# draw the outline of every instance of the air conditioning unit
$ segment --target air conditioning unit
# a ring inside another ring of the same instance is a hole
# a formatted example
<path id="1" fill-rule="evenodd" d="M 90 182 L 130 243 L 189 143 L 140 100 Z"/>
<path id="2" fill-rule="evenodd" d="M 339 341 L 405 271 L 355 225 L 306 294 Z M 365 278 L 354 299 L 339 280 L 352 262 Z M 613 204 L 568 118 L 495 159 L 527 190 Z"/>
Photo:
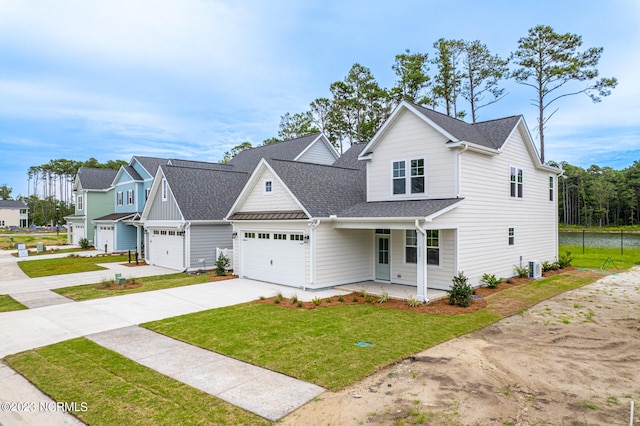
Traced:
<path id="1" fill-rule="evenodd" d="M 538 261 L 530 261 L 529 264 L 529 278 L 531 278 L 538 279 L 542 277 L 542 263 Z"/>

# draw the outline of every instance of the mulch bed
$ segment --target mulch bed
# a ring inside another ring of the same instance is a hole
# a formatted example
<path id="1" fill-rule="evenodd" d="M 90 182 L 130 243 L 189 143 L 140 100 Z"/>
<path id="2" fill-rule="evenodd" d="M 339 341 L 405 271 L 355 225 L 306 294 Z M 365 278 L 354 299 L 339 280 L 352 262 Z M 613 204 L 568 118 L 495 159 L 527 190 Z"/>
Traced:
<path id="1" fill-rule="evenodd" d="M 231 275 L 217 276 L 213 275 L 215 276 L 211 276 L 209 281 L 212 282 L 227 280 L 237 278 L 239 277 L 236 275 Z"/>
<path id="2" fill-rule="evenodd" d="M 269 304 L 291 309 L 315 309 L 327 307 L 347 305 L 370 304 L 376 304 L 381 307 L 428 314 L 449 315 L 456 315 L 470 313 L 488 306 L 485 298 L 498 292 L 532 281 L 534 279 L 528 278 L 511 277 L 507 282 L 503 282 L 494 288 L 481 287 L 474 290 L 474 295 L 483 298 L 473 300 L 468 307 L 463 307 L 449 304 L 448 298 L 437 300 L 425 305 L 421 305 L 414 307 L 409 306 L 407 300 L 390 299 L 380 304 L 377 296 L 369 296 L 369 301 L 359 293 L 355 292 L 342 296 L 343 301 L 339 301 L 339 296 L 321 299 L 321 303 L 317 305 L 312 302 L 300 302 L 283 297 L 278 296 L 257 300 L 256 303 Z M 561 270 L 544 272 L 543 276 L 546 277 L 566 272 L 576 270 L 572 267 Z"/>
<path id="3" fill-rule="evenodd" d="M 138 288 L 142 286 L 142 283 L 136 282 L 130 282 L 132 283 L 128 283 L 121 285 L 113 283 L 107 287 L 103 287 L 99 285 L 95 286 L 94 288 L 98 290 L 104 290 L 109 291 L 118 290 L 131 289 Z"/>

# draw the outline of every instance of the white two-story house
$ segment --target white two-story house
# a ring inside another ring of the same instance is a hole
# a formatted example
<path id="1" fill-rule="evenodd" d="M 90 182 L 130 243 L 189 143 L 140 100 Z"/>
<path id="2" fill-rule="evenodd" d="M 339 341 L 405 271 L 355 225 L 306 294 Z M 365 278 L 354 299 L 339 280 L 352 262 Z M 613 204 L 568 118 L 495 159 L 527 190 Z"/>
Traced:
<path id="1" fill-rule="evenodd" d="M 427 288 L 449 290 L 454 276 L 463 271 L 473 286 L 478 286 L 484 272 L 505 278 L 515 275 L 514 266 L 527 266 L 529 261 L 553 261 L 557 259 L 557 180 L 559 169 L 542 164 L 523 118 L 518 116 L 470 124 L 404 101 L 367 145 L 354 146 L 330 167 L 267 159 L 260 162 L 227 215 L 233 225 L 235 270 L 240 276 L 304 288 L 320 288 L 369 280 L 416 286 L 416 298 L 425 301 Z"/>

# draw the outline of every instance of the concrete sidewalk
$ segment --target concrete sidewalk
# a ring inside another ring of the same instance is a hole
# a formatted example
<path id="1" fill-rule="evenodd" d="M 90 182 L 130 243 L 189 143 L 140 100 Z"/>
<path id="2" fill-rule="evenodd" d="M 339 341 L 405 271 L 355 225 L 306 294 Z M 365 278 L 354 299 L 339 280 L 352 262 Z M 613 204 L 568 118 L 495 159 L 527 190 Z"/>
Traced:
<path id="1" fill-rule="evenodd" d="M 91 340 L 98 344 L 121 354 L 138 363 L 272 421 L 278 420 L 324 392 L 323 388 L 300 380 L 203 349 L 168 337 L 137 326 L 133 326 L 86 336 Z"/>

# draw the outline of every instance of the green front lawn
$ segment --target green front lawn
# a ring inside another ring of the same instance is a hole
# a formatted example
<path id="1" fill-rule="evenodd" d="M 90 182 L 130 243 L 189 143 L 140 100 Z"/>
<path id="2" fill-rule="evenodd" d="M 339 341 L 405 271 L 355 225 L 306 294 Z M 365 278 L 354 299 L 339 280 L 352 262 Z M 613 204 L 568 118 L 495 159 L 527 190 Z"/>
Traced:
<path id="1" fill-rule="evenodd" d="M 128 262 L 128 256 L 124 255 L 118 255 L 114 256 L 86 257 L 70 257 L 47 259 L 23 261 L 18 261 L 18 265 L 22 271 L 31 278 L 65 274 L 102 270 L 107 269 L 96 264 L 100 263 L 121 262 Z"/>
<path id="2" fill-rule="evenodd" d="M 28 308 L 8 295 L 0 295 L 0 312 L 5 312 L 19 310 L 27 309 Z"/>
<path id="3" fill-rule="evenodd" d="M 287 309 L 274 305 L 250 303 L 195 313 L 148 323 L 143 326 L 174 338 L 334 390 L 342 388 L 371 374 L 379 368 L 455 337 L 478 329 L 560 293 L 593 282 L 596 278 L 585 278 L 572 275 L 557 275 L 505 290 L 487 299 L 488 307 L 471 313 L 453 316 L 431 315 L 389 309 L 379 305 L 340 306 L 310 310 Z M 359 347 L 354 344 L 359 341 L 372 343 L 373 347 Z"/>
<path id="4" fill-rule="evenodd" d="M 5 249 L 15 249 L 15 243 L 25 243 L 27 248 L 36 248 L 38 242 L 43 242 L 45 246 L 54 245 L 65 245 L 67 242 L 67 237 L 66 232 L 61 232 L 57 235 L 54 231 L 53 233 L 34 235 L 30 235 L 29 233 L 19 234 L 15 234 L 11 237 L 13 241 L 11 242 L 8 234 L 0 235 L 0 248 Z"/>
<path id="5" fill-rule="evenodd" d="M 135 282 L 141 283 L 142 286 L 135 288 L 111 290 L 101 289 L 104 283 L 91 284 L 54 289 L 53 291 L 73 300 L 78 301 L 142 292 L 205 283 L 209 281 L 212 275 L 208 274 L 192 275 L 184 273 L 175 273 L 166 275 L 135 278 Z"/>
<path id="6" fill-rule="evenodd" d="M 625 248 L 622 255 L 619 248 L 603 248 L 585 247 L 585 254 L 582 253 L 582 246 L 576 246 L 562 245 L 558 247 L 560 256 L 569 250 L 573 258 L 572 265 L 579 268 L 598 269 L 604 265 L 609 257 L 614 262 L 608 266 L 607 269 L 623 269 L 628 269 L 636 265 L 640 265 L 640 248 Z"/>
<path id="7" fill-rule="evenodd" d="M 100 425 L 245 425 L 269 425 L 267 421 L 210 395 L 138 364 L 85 338 L 71 340 L 5 357 L 8 364 L 54 400 L 62 402 L 76 402 L 79 409 L 81 401 L 86 403 L 86 412 L 78 411 L 73 413 L 87 424 Z"/>

